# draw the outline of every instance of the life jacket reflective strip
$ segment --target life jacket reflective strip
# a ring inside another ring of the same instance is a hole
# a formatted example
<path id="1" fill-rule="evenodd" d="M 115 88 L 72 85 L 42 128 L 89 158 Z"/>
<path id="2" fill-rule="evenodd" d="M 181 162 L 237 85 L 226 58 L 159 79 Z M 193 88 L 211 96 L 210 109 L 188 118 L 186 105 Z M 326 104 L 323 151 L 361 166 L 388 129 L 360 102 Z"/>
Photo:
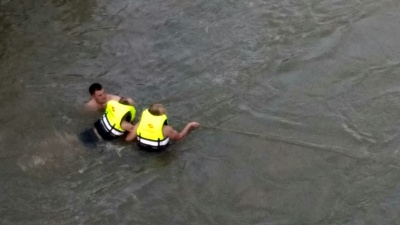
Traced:
<path id="1" fill-rule="evenodd" d="M 140 136 L 137 136 L 137 140 L 141 143 L 147 145 L 155 147 L 159 147 L 168 145 L 169 141 L 169 138 L 168 137 L 161 141 L 158 140 L 156 141 L 146 139 Z"/>
<path id="2" fill-rule="evenodd" d="M 103 125 L 104 129 L 105 127 L 107 131 L 115 136 L 120 136 L 124 134 L 124 132 L 122 131 L 117 130 L 114 125 L 111 125 L 111 124 L 107 118 L 105 113 L 100 120 L 102 125 Z"/>

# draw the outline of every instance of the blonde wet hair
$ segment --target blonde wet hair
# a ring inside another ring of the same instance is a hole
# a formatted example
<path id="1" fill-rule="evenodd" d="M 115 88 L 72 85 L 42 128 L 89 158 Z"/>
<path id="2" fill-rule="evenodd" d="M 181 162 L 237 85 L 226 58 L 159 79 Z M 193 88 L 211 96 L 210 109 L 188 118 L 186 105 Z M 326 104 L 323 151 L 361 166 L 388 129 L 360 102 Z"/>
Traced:
<path id="1" fill-rule="evenodd" d="M 148 108 L 150 109 L 148 109 L 151 114 L 156 116 L 165 114 L 166 113 L 166 109 L 162 104 L 158 103 L 154 103 Z"/>

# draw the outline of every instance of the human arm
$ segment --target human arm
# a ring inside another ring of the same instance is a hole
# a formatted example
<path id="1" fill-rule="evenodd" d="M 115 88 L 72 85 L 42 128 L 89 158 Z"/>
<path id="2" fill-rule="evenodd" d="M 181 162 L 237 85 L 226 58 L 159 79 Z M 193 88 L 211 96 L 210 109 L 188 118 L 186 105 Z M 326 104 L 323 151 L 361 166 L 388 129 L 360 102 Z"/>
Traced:
<path id="1" fill-rule="evenodd" d="M 199 127 L 199 123 L 195 122 L 189 122 L 181 132 L 178 132 L 170 126 L 164 126 L 163 128 L 163 132 L 164 136 L 168 136 L 171 140 L 178 141 L 182 139 L 192 130 L 198 127 Z"/>
<path id="2" fill-rule="evenodd" d="M 135 140 L 137 136 L 137 128 L 139 124 L 138 122 L 137 124 L 133 126 L 133 128 L 127 135 L 125 139 L 125 140 L 129 142 Z"/>

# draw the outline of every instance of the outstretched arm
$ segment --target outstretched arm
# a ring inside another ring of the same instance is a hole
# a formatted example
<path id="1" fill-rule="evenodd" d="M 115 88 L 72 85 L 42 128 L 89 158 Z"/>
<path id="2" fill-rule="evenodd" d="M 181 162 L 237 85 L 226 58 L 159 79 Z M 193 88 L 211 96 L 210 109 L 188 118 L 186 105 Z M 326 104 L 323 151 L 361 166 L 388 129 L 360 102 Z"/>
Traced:
<path id="1" fill-rule="evenodd" d="M 171 140 L 178 141 L 182 139 L 192 130 L 198 127 L 199 127 L 199 123 L 195 122 L 191 122 L 187 124 L 184 129 L 180 132 L 179 133 L 170 126 L 164 126 L 163 128 L 163 132 L 164 136 L 168 136 Z"/>

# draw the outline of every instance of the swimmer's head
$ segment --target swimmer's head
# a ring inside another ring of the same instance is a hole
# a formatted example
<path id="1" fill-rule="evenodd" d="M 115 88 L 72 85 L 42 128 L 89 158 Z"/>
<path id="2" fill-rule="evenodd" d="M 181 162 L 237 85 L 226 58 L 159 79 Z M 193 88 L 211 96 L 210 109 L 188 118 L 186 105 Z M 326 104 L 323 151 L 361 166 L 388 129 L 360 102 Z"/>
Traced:
<path id="1" fill-rule="evenodd" d="M 103 89 L 101 84 L 97 83 L 94 83 L 90 85 L 89 90 L 90 95 L 92 95 L 96 92 L 95 91 L 101 90 Z"/>
<path id="2" fill-rule="evenodd" d="M 149 112 L 153 115 L 157 116 L 162 115 L 166 113 L 166 109 L 162 104 L 158 103 L 156 103 L 152 104 L 149 108 Z"/>
<path id="3" fill-rule="evenodd" d="M 93 83 L 89 88 L 89 92 L 91 95 L 95 100 L 98 104 L 105 104 L 107 101 L 107 95 L 105 91 L 99 83 Z"/>

